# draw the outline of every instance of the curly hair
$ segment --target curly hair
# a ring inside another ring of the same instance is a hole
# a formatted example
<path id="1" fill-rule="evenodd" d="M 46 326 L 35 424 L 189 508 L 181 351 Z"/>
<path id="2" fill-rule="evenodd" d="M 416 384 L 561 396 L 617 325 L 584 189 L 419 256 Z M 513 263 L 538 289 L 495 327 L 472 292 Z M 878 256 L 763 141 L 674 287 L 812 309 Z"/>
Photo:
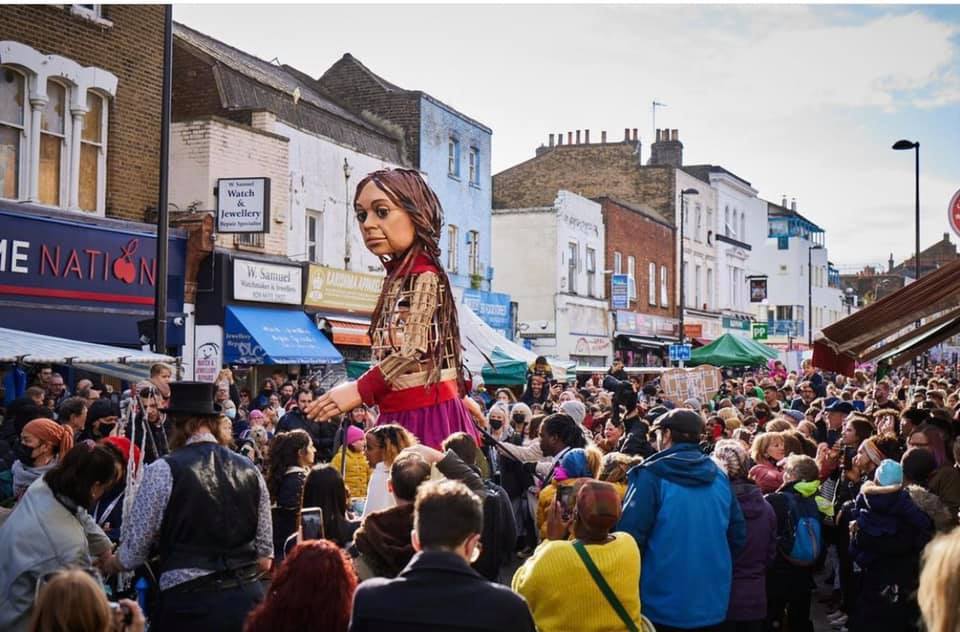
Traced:
<path id="1" fill-rule="evenodd" d="M 572 448 L 585 448 L 587 444 L 583 432 L 573 419 L 573 418 L 564 413 L 554 413 L 544 419 L 540 433 L 541 435 L 548 434 L 559 438 L 564 446 Z"/>
<path id="2" fill-rule="evenodd" d="M 266 482 L 272 500 L 276 502 L 276 495 L 287 469 L 299 465 L 299 452 L 309 447 L 311 443 L 311 438 L 305 430 L 298 429 L 288 432 L 277 434 L 270 443 Z"/>
<path id="3" fill-rule="evenodd" d="M 433 321 L 442 329 L 446 329 L 453 341 L 460 338 L 457 305 L 441 260 L 441 251 L 439 241 L 443 223 L 443 211 L 440 201 L 424 180 L 418 171 L 407 169 L 385 169 L 370 173 L 357 184 L 354 201 L 355 208 L 362 191 L 366 185 L 371 183 L 383 192 L 395 206 L 406 210 L 415 230 L 414 244 L 404 253 L 398 253 L 399 263 L 388 275 L 384 282 L 384 287 L 388 287 L 396 279 L 408 276 L 418 256 L 425 255 L 435 267 L 442 288 L 443 296 Z M 462 366 L 462 351 L 459 344 L 455 344 L 449 349 L 445 349 L 445 336 L 435 336 L 426 354 L 436 368 L 430 377 L 430 384 L 438 380 L 446 352 L 453 354 L 453 365 L 457 370 L 457 381 L 461 396 L 465 393 Z M 372 315 L 368 335 L 373 338 L 377 328 L 385 319 L 385 311 L 394 307 L 385 305 L 386 292 L 382 292 Z"/>
<path id="4" fill-rule="evenodd" d="M 266 598 L 247 616 L 244 632 L 271 632 L 275 630 L 310 630 L 318 632 L 341 632 L 347 629 L 350 620 L 353 596 L 357 585 L 357 577 L 348 555 L 334 543 L 327 540 L 307 540 L 296 546 L 285 559 L 271 582 Z"/>

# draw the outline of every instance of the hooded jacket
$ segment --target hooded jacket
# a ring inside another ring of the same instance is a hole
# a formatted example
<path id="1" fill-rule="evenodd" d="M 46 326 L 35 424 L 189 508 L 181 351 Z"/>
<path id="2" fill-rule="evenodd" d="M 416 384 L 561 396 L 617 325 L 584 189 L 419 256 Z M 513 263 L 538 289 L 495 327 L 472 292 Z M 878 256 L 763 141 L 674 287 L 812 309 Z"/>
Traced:
<path id="1" fill-rule="evenodd" d="M 932 521 L 937 532 L 948 532 L 957 526 L 957 519 L 955 514 L 951 514 L 941 499 L 936 495 L 919 485 L 909 485 L 906 489 L 914 503 L 929 516 Z"/>
<path id="2" fill-rule="evenodd" d="M 863 485 L 855 503 L 852 515 L 857 525 L 857 531 L 851 542 L 851 552 L 859 565 L 867 570 L 879 558 L 917 555 L 934 533 L 932 520 L 912 500 L 908 492 L 899 485 L 880 486 L 869 480 Z"/>
<path id="3" fill-rule="evenodd" d="M 354 541 L 359 554 L 359 559 L 374 576 L 393 578 L 409 563 L 415 552 L 411 540 L 411 532 L 413 528 L 413 503 L 407 503 L 367 515 L 356 532 Z"/>
<path id="4" fill-rule="evenodd" d="M 766 604 L 766 581 L 767 567 L 775 560 L 776 550 L 776 517 L 772 506 L 767 502 L 758 486 L 751 481 L 740 479 L 732 482 L 732 487 L 744 515 L 746 526 L 746 542 L 742 551 L 735 558 L 733 564 L 733 576 L 727 620 L 734 621 L 752 621 L 764 619 L 767 615 Z"/>
<path id="5" fill-rule="evenodd" d="M 641 596 L 644 612 L 655 624 L 684 628 L 706 627 L 725 621 L 730 594 L 733 557 L 741 552 L 746 540 L 746 526 L 743 514 L 727 478 L 712 460 L 700 452 L 696 444 L 682 443 L 654 455 L 630 470 L 622 515 L 616 530 L 631 533 L 642 551 Z"/>

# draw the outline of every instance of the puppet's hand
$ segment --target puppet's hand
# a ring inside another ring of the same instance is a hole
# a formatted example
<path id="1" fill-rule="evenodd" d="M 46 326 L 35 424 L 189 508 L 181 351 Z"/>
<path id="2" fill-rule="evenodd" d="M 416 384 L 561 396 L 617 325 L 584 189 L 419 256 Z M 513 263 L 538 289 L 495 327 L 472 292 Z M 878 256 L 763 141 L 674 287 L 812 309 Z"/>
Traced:
<path id="1" fill-rule="evenodd" d="M 356 383 L 352 381 L 338 385 L 313 402 L 307 410 L 307 417 L 319 421 L 326 421 L 339 414 L 343 414 L 359 406 L 362 402 Z"/>

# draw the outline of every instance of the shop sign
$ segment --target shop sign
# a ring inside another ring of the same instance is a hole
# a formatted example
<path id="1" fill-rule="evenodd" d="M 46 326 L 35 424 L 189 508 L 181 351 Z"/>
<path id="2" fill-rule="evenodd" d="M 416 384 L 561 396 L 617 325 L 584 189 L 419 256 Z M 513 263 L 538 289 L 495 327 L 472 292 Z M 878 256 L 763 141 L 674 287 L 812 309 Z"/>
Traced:
<path id="1" fill-rule="evenodd" d="M 684 334 L 686 338 L 699 338 L 703 337 L 703 324 L 696 324 L 684 323 Z"/>
<path id="2" fill-rule="evenodd" d="M 958 190 L 951 199 L 948 208 L 948 221 L 951 227 L 957 235 L 960 235 L 960 190 Z"/>
<path id="3" fill-rule="evenodd" d="M 215 191 L 217 199 L 217 233 L 260 233 L 269 232 L 270 187 L 270 178 L 254 177 L 252 178 L 224 178 L 218 179 Z"/>
<path id="4" fill-rule="evenodd" d="M 724 317 L 722 319 L 722 324 L 723 328 L 744 331 L 750 331 L 751 327 L 751 321 L 743 319 L 739 319 Z"/>
<path id="5" fill-rule="evenodd" d="M 750 303 L 760 303 L 767 300 L 767 278 L 753 278 L 749 280 L 750 296 Z"/>
<path id="6" fill-rule="evenodd" d="M 767 323 L 754 323 L 752 330 L 752 340 L 768 340 L 768 327 Z"/>
<path id="7" fill-rule="evenodd" d="M 489 326 L 500 334 L 509 339 L 513 339 L 513 329 L 511 321 L 511 296 L 503 293 L 487 292 L 468 288 L 463 290 L 462 303 L 467 306 Z"/>
<path id="8" fill-rule="evenodd" d="M 679 325 L 678 320 L 651 315 L 620 310 L 616 312 L 616 329 L 618 333 L 630 334 L 643 336 L 676 337 Z"/>
<path id="9" fill-rule="evenodd" d="M 613 274 L 611 277 L 611 306 L 613 310 L 624 309 L 628 309 L 629 305 L 628 295 L 629 281 L 629 276 L 626 274 Z"/>
<path id="10" fill-rule="evenodd" d="M 157 269 L 155 237 L 149 233 L 81 223 L 76 219 L 66 220 L 0 212 L 0 293 L 21 300 L 35 300 L 39 298 L 63 299 L 87 303 L 153 306 Z M 186 239 L 172 237 L 169 241 L 168 271 L 170 295 L 169 311 L 181 310 Z"/>
<path id="11" fill-rule="evenodd" d="M 571 303 L 566 304 L 569 331 L 573 335 L 582 335 L 608 337 L 607 312 L 606 307 L 596 307 Z"/>
<path id="12" fill-rule="evenodd" d="M 233 259 L 233 299 L 239 301 L 247 301 L 297 305 L 301 305 L 302 289 L 302 269 L 298 266 L 291 266 L 240 259 Z"/>
<path id="13" fill-rule="evenodd" d="M 365 315 L 372 314 L 378 301 L 384 279 L 382 275 L 355 272 L 315 265 L 310 265 L 309 270 L 306 296 L 304 302 L 306 306 Z"/>
<path id="14" fill-rule="evenodd" d="M 198 325 L 195 330 L 194 377 L 196 381 L 212 383 L 216 378 L 222 366 L 223 360 L 223 328 L 217 325 Z"/>
<path id="15" fill-rule="evenodd" d="M 577 338 L 574 348 L 573 354 L 579 356 L 608 356 L 612 350 L 612 345 L 610 339 L 606 338 L 590 336 L 581 336 Z"/>

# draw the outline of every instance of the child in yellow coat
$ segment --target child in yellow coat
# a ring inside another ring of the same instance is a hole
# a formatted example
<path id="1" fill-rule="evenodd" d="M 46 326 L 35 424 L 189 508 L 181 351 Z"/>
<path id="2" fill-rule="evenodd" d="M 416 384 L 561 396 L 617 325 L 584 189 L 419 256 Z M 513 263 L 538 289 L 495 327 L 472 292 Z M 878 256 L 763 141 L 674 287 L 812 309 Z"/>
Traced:
<path id="1" fill-rule="evenodd" d="M 352 498 L 361 498 L 366 496 L 371 472 L 368 462 L 364 453 L 365 436 L 363 430 L 351 424 L 347 429 L 346 436 L 347 447 L 346 454 L 346 466 L 344 470 L 344 480 Z M 343 458 L 344 450 L 337 450 L 330 464 L 335 470 L 340 471 Z"/>

